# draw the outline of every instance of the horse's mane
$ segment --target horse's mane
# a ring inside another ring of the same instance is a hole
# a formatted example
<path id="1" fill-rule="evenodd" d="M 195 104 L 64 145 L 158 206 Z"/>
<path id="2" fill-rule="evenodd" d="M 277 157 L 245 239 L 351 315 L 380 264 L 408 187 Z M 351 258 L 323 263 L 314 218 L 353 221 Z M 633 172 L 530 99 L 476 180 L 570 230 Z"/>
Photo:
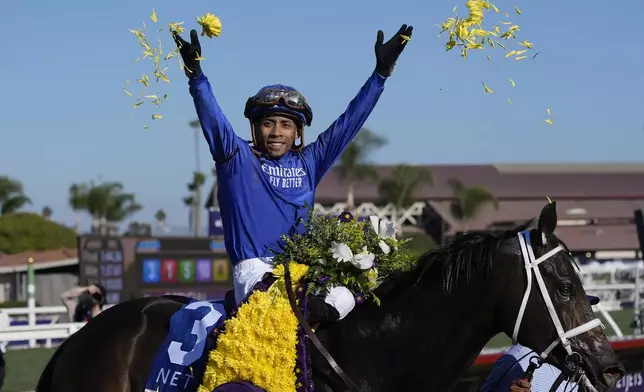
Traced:
<path id="1" fill-rule="evenodd" d="M 431 250 L 420 257 L 411 271 L 399 273 L 391 277 L 381 284 L 377 291 L 377 296 L 386 295 L 398 288 L 413 286 L 429 271 L 435 272 L 439 270 L 442 277 L 442 289 L 448 295 L 459 277 L 464 274 L 467 281 L 475 274 L 487 273 L 491 267 L 497 249 L 503 241 L 517 235 L 521 231 L 526 229 L 531 225 L 532 219 L 523 224 L 502 234 L 497 234 L 486 232 L 467 233 L 459 235 L 448 243 L 436 249 Z"/>

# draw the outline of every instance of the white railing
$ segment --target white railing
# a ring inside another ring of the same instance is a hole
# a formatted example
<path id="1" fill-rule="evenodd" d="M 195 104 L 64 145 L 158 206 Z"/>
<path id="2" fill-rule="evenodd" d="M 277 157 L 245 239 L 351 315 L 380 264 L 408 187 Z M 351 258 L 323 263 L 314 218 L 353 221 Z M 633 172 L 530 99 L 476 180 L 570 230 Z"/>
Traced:
<path id="1" fill-rule="evenodd" d="M 67 314 L 67 308 L 64 306 L 42 306 L 40 307 L 6 308 L 0 310 L 0 311 L 15 319 L 18 316 L 27 316 L 28 325 L 16 325 L 12 326 L 8 325 L 0 327 L 0 344 L 5 345 L 10 342 L 28 341 L 28 348 L 36 348 L 38 340 L 45 340 L 44 347 L 52 347 L 52 339 L 65 339 L 81 328 L 86 323 L 58 323 L 60 315 Z M 36 324 L 36 315 L 52 315 L 51 324 Z M 103 310 L 109 309 L 112 305 L 106 305 Z"/>

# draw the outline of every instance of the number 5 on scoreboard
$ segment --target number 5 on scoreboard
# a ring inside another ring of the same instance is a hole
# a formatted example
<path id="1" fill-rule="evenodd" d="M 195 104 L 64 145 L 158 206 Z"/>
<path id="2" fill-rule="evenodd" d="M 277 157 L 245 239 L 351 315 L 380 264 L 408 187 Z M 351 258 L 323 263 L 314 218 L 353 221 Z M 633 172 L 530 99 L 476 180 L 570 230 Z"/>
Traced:
<path id="1" fill-rule="evenodd" d="M 229 280 L 229 264 L 230 264 L 228 260 L 213 260 L 213 281 L 218 282 L 225 282 Z"/>

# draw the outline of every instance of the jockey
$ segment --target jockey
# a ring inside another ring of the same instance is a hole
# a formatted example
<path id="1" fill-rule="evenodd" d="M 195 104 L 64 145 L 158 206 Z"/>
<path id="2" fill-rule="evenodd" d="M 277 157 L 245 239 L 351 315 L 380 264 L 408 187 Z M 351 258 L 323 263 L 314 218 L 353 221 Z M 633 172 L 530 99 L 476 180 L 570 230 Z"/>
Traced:
<path id="1" fill-rule="evenodd" d="M 200 66 L 201 47 L 195 29 L 190 32 L 190 44 L 175 33 L 174 38 L 180 50 L 189 80 L 189 88 L 203 132 L 216 165 L 218 184 L 217 196 L 221 212 L 226 250 L 233 265 L 233 274 L 236 303 L 240 304 L 260 280 L 272 271 L 271 258 L 283 245 L 282 234 L 303 233 L 303 221 L 307 218 L 308 206 L 312 206 L 317 185 L 354 138 L 374 108 L 384 88 L 385 81 L 390 75 L 412 32 L 412 26 L 403 25 L 395 36 L 383 44 L 384 34 L 379 30 L 375 46 L 376 66 L 374 71 L 341 116 L 311 144 L 304 146 L 304 127 L 312 124 L 312 110 L 302 94 L 294 88 L 278 84 L 264 87 L 247 101 L 243 115 L 250 121 L 252 144 L 236 135 L 213 95 L 212 87 Z M 343 319 L 356 306 L 353 294 L 345 287 L 335 286 L 323 297 L 312 297 L 308 307 L 310 324 Z"/>

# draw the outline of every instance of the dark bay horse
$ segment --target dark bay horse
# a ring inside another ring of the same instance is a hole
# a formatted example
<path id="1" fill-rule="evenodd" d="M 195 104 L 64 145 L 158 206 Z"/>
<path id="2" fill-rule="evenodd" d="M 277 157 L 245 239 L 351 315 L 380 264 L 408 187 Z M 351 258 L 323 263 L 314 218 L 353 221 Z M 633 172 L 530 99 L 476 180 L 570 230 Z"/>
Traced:
<path id="1" fill-rule="evenodd" d="M 566 360 L 574 356 L 591 384 L 598 392 L 612 391 L 624 372 L 594 316 L 571 257 L 565 246 L 554 234 L 557 220 L 555 202 L 544 207 L 539 218 L 501 236 L 489 234 L 466 234 L 458 237 L 449 244 L 422 256 L 414 270 L 392 278 L 378 288 L 381 306 L 367 302 L 358 306 L 345 320 L 317 330 L 317 336 L 342 368 L 362 391 L 449 391 L 471 365 L 490 338 L 501 332 L 517 337 L 519 343 L 547 356 L 546 361 L 562 369 Z M 185 302 L 180 298 L 149 297 L 124 302 L 105 311 L 69 338 L 59 347 L 42 374 L 36 392 L 103 392 L 142 391 L 156 351 L 167 334 L 170 316 Z M 316 391 L 348 391 L 347 387 L 318 352 L 311 348 Z"/>

